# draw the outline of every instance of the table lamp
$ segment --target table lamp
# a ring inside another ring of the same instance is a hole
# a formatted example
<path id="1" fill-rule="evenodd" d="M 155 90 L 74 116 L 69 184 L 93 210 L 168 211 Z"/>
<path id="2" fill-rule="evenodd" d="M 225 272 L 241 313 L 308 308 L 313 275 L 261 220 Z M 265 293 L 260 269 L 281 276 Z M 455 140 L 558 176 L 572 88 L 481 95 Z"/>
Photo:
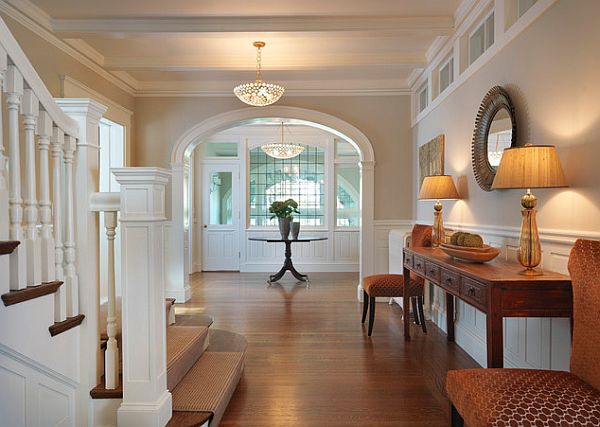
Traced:
<path id="1" fill-rule="evenodd" d="M 434 207 L 434 220 L 432 238 L 432 242 L 433 246 L 438 246 L 445 241 L 442 214 L 442 205 L 440 200 L 444 199 L 448 200 L 459 199 L 458 193 L 452 178 L 450 175 L 433 175 L 424 177 L 419 194 L 419 200 L 436 200 Z"/>
<path id="2" fill-rule="evenodd" d="M 493 189 L 527 189 L 526 194 L 521 197 L 522 213 L 522 221 L 518 254 L 518 261 L 526 269 L 520 273 L 527 275 L 541 275 L 540 271 L 535 269 L 541 261 L 541 248 L 536 219 L 536 209 L 537 199 L 531 192 L 531 188 L 555 188 L 567 186 L 565 176 L 558 155 L 554 146 L 529 144 L 524 146 L 505 149 L 492 186 Z"/>

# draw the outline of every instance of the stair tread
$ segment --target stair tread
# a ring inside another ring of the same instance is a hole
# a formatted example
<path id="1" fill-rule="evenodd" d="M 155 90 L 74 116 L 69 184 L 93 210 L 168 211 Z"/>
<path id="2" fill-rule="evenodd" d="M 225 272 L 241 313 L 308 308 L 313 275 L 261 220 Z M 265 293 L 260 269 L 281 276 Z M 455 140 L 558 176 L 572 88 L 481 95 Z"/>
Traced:
<path id="1" fill-rule="evenodd" d="M 234 392 L 242 372 L 245 358 L 245 352 L 205 352 L 183 379 L 172 392 L 173 406 L 173 411 L 195 411 L 219 413 L 219 419 Z"/>
<path id="2" fill-rule="evenodd" d="M 82 323 L 85 317 L 83 314 L 80 314 L 72 317 L 69 317 L 63 321 L 59 322 L 56 322 L 48 328 L 51 336 L 55 336 L 66 331 L 78 326 Z"/>
<path id="3" fill-rule="evenodd" d="M 20 243 L 19 241 L 0 241 L 0 255 L 4 255 L 11 254 L 14 250 Z"/>
<path id="4" fill-rule="evenodd" d="M 178 326 L 174 325 L 167 328 L 167 386 L 169 390 L 174 389 L 201 356 L 208 346 L 208 328 L 204 327 L 188 326 Z"/>
<path id="5" fill-rule="evenodd" d="M 30 286 L 23 289 L 11 291 L 2 295 L 1 297 L 5 306 L 8 306 L 26 301 L 54 293 L 63 283 L 62 281 L 54 281 L 45 283 L 35 286 Z"/>
<path id="6" fill-rule="evenodd" d="M 208 421 L 212 418 L 213 414 L 212 412 L 193 411 L 194 412 L 174 411 L 171 419 L 167 425 L 167 427 L 200 427 L 204 425 Z"/>
<path id="7" fill-rule="evenodd" d="M 94 399 L 107 399 L 116 398 L 121 399 L 123 396 L 123 386 L 122 375 L 119 375 L 119 379 L 118 384 L 116 389 L 105 389 L 105 376 L 103 375 L 101 379 L 101 383 L 99 384 L 90 391 L 90 396 Z"/>

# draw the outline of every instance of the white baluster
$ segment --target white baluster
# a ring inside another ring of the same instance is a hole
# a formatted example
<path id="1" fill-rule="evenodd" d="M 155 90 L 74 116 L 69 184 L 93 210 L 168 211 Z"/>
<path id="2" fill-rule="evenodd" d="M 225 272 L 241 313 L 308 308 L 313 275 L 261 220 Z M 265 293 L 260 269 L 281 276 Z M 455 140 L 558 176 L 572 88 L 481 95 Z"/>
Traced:
<path id="1" fill-rule="evenodd" d="M 117 212 L 107 210 L 104 214 L 104 219 L 108 244 L 108 255 L 107 259 L 108 269 L 107 282 L 108 290 L 108 301 L 107 332 L 108 338 L 107 347 L 105 353 L 105 385 L 106 389 L 114 389 L 118 386 L 119 364 L 118 356 L 119 352 L 118 345 L 116 338 L 117 330 L 115 276 L 115 247 L 114 242 L 116 233 L 117 219 Z"/>
<path id="2" fill-rule="evenodd" d="M 41 256 L 42 282 L 48 282 L 56 279 L 55 264 L 55 257 L 54 240 L 52 235 L 50 190 L 49 161 L 49 156 L 50 140 L 53 130 L 53 122 L 49 114 L 45 111 L 41 111 L 38 120 L 37 126 L 39 150 L 39 173 L 40 190 L 39 213 L 41 224 Z"/>
<path id="3" fill-rule="evenodd" d="M 55 275 L 57 280 L 64 280 L 63 255 L 63 222 L 62 217 L 63 213 L 62 196 L 62 168 L 64 137 L 63 131 L 56 126 L 53 131 L 53 135 L 51 143 L 51 149 L 53 168 L 53 201 L 52 206 L 53 212 L 52 216 L 53 222 L 54 251 Z M 55 322 L 59 322 L 66 319 L 66 290 L 64 286 L 60 286 L 55 294 Z"/>
<path id="4" fill-rule="evenodd" d="M 7 66 L 7 55 L 4 49 L 0 45 L 0 241 L 5 241 L 9 239 L 9 226 L 10 222 L 9 213 L 9 197 L 6 162 L 3 135 L 4 124 L 2 114 L 2 88 L 5 81 Z M 9 292 L 10 288 L 10 258 L 3 255 L 0 259 L 0 295 Z"/>
<path id="5" fill-rule="evenodd" d="M 0 110 L 0 240 L 5 241 L 9 239 L 9 227 L 10 221 L 8 212 L 9 200 L 8 193 L 7 172 L 5 152 L 3 137 L 3 132 L 4 124 L 2 114 L 2 107 Z M 7 68 L 7 55 L 4 49 L 0 45 L 0 107 L 2 106 L 2 87 L 4 86 Z M 0 278 L 6 285 L 6 289 L 3 288 L 3 293 L 8 291 L 8 287 L 9 277 L 0 276 Z M 8 276 L 9 265 L 2 265 L 4 271 Z"/>
<path id="6" fill-rule="evenodd" d="M 67 293 L 67 317 L 72 317 L 79 314 L 78 299 L 78 280 L 75 263 L 76 259 L 75 244 L 75 227 L 74 198 L 74 167 L 73 162 L 76 145 L 76 140 L 71 136 L 65 134 L 64 152 L 65 174 L 65 236 L 64 247 L 65 265 L 64 270 Z"/>
<path id="7" fill-rule="evenodd" d="M 21 193 L 21 186 L 19 128 L 19 109 L 23 92 L 23 77 L 15 66 L 9 65 L 7 71 L 5 86 L 7 94 L 9 151 L 9 204 L 10 226 L 10 240 L 23 241 L 23 232 L 22 227 L 23 211 Z M 14 290 L 26 288 L 27 284 L 27 273 L 26 252 L 23 245 L 19 245 L 10 256 L 10 288 Z"/>
<path id="8" fill-rule="evenodd" d="M 35 130 L 39 111 L 39 101 L 31 89 L 25 89 L 22 102 L 22 107 L 25 147 L 25 187 L 24 191 L 25 201 L 25 245 L 27 252 L 27 279 L 28 285 L 32 286 L 39 285 L 42 279 L 41 274 L 41 242 L 38 235 L 37 225 L 38 219 L 38 208 L 36 182 Z"/>

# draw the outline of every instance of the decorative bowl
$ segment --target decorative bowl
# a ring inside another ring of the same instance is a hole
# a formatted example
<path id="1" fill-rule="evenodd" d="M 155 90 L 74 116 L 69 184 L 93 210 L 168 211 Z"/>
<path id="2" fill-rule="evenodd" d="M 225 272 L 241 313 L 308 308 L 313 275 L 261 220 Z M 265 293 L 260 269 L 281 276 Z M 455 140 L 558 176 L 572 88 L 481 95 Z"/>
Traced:
<path id="1" fill-rule="evenodd" d="M 486 245 L 480 248 L 473 248 L 458 246 L 444 243 L 440 245 L 440 249 L 450 256 L 466 261 L 478 263 L 482 263 L 490 261 L 497 257 L 501 253 L 499 249 Z"/>

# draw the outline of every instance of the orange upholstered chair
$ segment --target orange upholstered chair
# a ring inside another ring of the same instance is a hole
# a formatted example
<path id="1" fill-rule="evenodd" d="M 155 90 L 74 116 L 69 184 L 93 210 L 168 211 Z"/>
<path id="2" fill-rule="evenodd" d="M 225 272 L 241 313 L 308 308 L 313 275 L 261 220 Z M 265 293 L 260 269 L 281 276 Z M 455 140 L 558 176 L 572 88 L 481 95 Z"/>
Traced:
<path id="1" fill-rule="evenodd" d="M 368 312 L 370 312 L 368 330 L 368 335 L 371 336 L 374 322 L 376 297 L 401 297 L 403 294 L 403 289 L 404 283 L 402 275 L 394 274 L 382 274 L 365 277 L 363 280 L 363 304 L 362 323 L 364 324 Z M 414 315 L 416 323 L 421 325 L 424 332 L 426 333 L 426 326 L 423 312 L 424 296 L 424 281 L 421 277 L 411 274 L 410 287 L 409 293 L 412 301 Z M 431 246 L 431 241 L 432 227 L 427 225 L 417 224 L 413 228 L 410 239 L 410 246 Z"/>
<path id="2" fill-rule="evenodd" d="M 446 389 L 452 404 L 452 426 L 466 425 L 470 427 L 503 426 L 600 426 L 600 331 L 600 241 L 577 240 L 571 252 L 568 266 L 573 286 L 573 345 L 569 372 L 521 369 L 474 369 L 448 372 Z"/>

